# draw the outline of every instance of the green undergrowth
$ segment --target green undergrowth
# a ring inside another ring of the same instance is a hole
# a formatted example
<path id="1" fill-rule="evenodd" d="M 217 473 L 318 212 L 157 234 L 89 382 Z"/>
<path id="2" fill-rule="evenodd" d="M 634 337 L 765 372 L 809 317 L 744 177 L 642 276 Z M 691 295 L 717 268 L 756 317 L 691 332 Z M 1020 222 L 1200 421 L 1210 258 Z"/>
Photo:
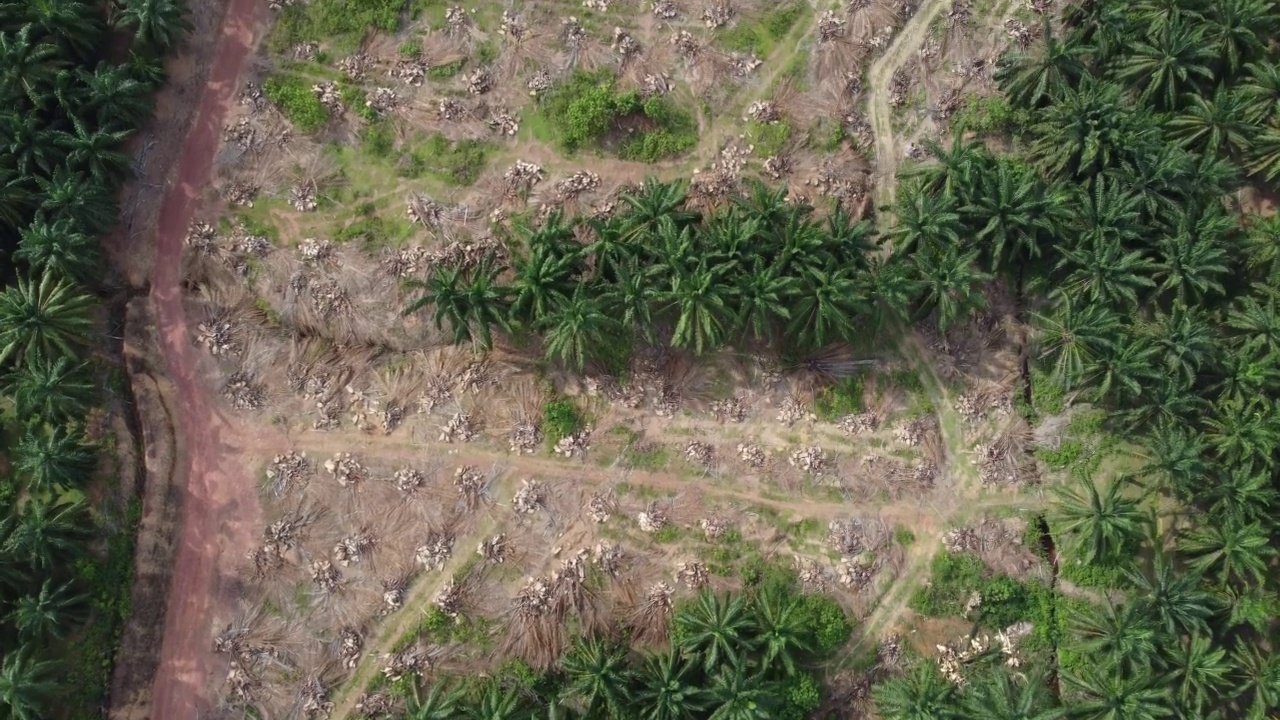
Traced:
<path id="1" fill-rule="evenodd" d="M 469 186 L 475 183 L 485 168 L 493 151 L 493 145 L 487 141 L 475 139 L 450 140 L 441 134 L 436 133 L 424 138 L 415 139 L 411 148 L 402 150 L 397 161 L 397 170 L 401 176 L 415 179 L 429 176 L 449 185 L 460 186 Z"/>
<path id="2" fill-rule="evenodd" d="M 865 380 L 865 375 L 859 372 L 819 391 L 815 399 L 815 413 L 820 420 L 827 422 L 833 422 L 846 415 L 859 413 L 863 411 L 863 400 Z"/>
<path id="3" fill-rule="evenodd" d="M 311 0 L 310 2 L 287 4 L 276 15 L 273 29 L 268 39 L 268 46 L 274 52 L 282 52 L 300 42 L 321 42 L 336 39 L 343 45 L 357 44 L 366 33 L 373 30 L 391 33 L 399 30 L 408 0 Z"/>
<path id="4" fill-rule="evenodd" d="M 807 14 L 808 4 L 801 2 L 782 4 L 767 12 L 757 19 L 741 18 L 731 27 L 719 34 L 718 41 L 726 50 L 754 54 L 762 59 L 766 58 L 780 40 L 784 39 L 796 24 Z"/>
<path id="5" fill-rule="evenodd" d="M 767 157 L 779 154 L 783 149 L 792 136 L 792 128 L 790 124 L 784 121 L 773 123 L 763 123 L 752 121 L 747 124 L 746 133 L 748 140 L 754 147 L 753 154 L 759 157 Z"/>
<path id="6" fill-rule="evenodd" d="M 294 74 L 276 74 L 267 78 L 263 84 L 263 93 L 289 120 L 299 132 L 312 133 L 323 128 L 329 121 L 329 113 L 327 109 L 311 90 L 311 83 L 304 77 Z"/>
<path id="7" fill-rule="evenodd" d="M 578 431 L 584 426 L 585 422 L 581 412 L 571 399 L 565 398 L 558 398 L 547 401 L 543 407 L 543 415 L 540 428 L 545 440 L 549 447 L 554 447 L 561 439 Z"/>
<path id="8" fill-rule="evenodd" d="M 953 127 L 962 132 L 972 132 L 985 136 L 1021 136 L 1030 123 L 1030 113 L 1025 110 L 1012 108 L 1004 95 L 981 96 L 969 95 L 953 115 L 951 122 Z"/>
<path id="9" fill-rule="evenodd" d="M 552 88 L 539 99 L 538 113 L 550 138 L 562 150 L 569 153 L 592 148 L 608 151 L 624 159 L 645 162 L 653 162 L 677 156 L 691 149 L 697 143 L 697 127 L 692 115 L 667 98 L 642 99 L 636 91 L 620 91 L 611 72 L 604 70 L 595 72 L 578 71 Z"/>

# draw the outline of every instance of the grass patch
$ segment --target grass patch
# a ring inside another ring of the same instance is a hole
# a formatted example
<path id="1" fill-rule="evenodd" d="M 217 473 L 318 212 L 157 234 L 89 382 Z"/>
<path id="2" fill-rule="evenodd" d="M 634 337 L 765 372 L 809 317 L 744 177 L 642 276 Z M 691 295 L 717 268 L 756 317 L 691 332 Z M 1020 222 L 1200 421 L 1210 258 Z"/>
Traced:
<path id="1" fill-rule="evenodd" d="M 363 36 L 370 28 L 390 33 L 400 29 L 402 14 L 406 6 L 406 0 L 312 0 L 311 2 L 286 5 L 276 16 L 275 24 L 268 42 L 270 49 L 275 52 L 282 52 L 295 44 L 306 41 L 320 42 L 339 36 Z"/>
<path id="2" fill-rule="evenodd" d="M 496 43 L 491 40 L 485 40 L 476 46 L 475 54 L 477 63 L 484 65 L 492 64 L 497 58 L 499 54 L 499 49 Z"/>
<path id="3" fill-rule="evenodd" d="M 973 132 L 981 135 L 1020 136 L 1030 124 L 1030 113 L 1026 110 L 1012 108 L 1005 96 L 1001 94 L 987 96 L 969 95 L 954 114 L 952 120 L 953 126 L 961 132 Z"/>
<path id="4" fill-rule="evenodd" d="M 670 461 L 670 452 L 665 446 L 656 444 L 632 444 L 623 454 L 623 463 L 632 469 L 655 472 L 665 470 Z"/>
<path id="5" fill-rule="evenodd" d="M 913 532 L 904 526 L 899 524 L 894 527 L 893 536 L 895 542 L 904 548 L 909 547 L 915 542 L 916 538 Z"/>
<path id="6" fill-rule="evenodd" d="M 822 389 L 815 399 L 815 413 L 819 419 L 828 422 L 833 422 L 846 415 L 859 413 L 863 411 L 863 401 L 865 378 L 863 374 L 859 373 L 841 380 L 835 384 Z"/>
<path id="7" fill-rule="evenodd" d="M 746 134 L 754 148 L 754 153 L 761 157 L 767 157 L 779 154 L 792 135 L 792 128 L 789 123 L 782 121 L 774 123 L 761 123 L 753 121 L 747 124 Z"/>
<path id="8" fill-rule="evenodd" d="M 574 433 L 583 427 L 584 420 L 579 410 L 569 398 L 558 398 L 546 402 L 543 407 L 543 415 L 540 428 L 549 447 L 554 447 L 561 439 Z"/>
<path id="9" fill-rule="evenodd" d="M 452 78 L 461 72 L 466 63 L 466 59 L 463 59 L 442 65 L 434 66 L 428 69 L 427 76 L 430 80 L 439 81 L 447 80 Z"/>
<path id="10" fill-rule="evenodd" d="M 372 208 L 367 206 L 361 209 L 365 212 L 360 217 L 344 226 L 335 228 L 334 235 L 335 242 L 361 242 L 365 249 L 373 250 L 397 246 L 413 235 L 413 226 L 406 221 L 389 220 L 372 213 Z"/>
<path id="11" fill-rule="evenodd" d="M 290 74 L 277 74 L 267 78 L 263 85 L 263 93 L 290 121 L 299 130 L 306 133 L 313 133 L 323 128 L 329 121 L 329 112 L 312 91 L 310 84 L 305 78 Z"/>
<path id="12" fill-rule="evenodd" d="M 385 159 L 391 156 L 395 149 L 395 142 L 394 131 L 389 122 L 380 121 L 369 124 L 361 131 L 361 142 L 363 150 L 371 156 L 381 159 Z"/>
<path id="13" fill-rule="evenodd" d="M 417 179 L 427 175 L 454 186 L 469 186 L 474 184 L 486 166 L 493 147 L 489 142 L 477 139 L 466 139 L 451 141 L 441 134 L 437 133 L 428 137 L 419 145 L 410 151 L 402 154 L 397 164 L 400 176 Z"/>
<path id="14" fill-rule="evenodd" d="M 727 50 L 746 53 L 753 53 L 762 59 L 769 55 L 774 45 L 785 37 L 806 12 L 807 5 L 797 2 L 780 6 L 768 12 L 757 20 L 742 19 L 720 35 L 720 43 Z"/>

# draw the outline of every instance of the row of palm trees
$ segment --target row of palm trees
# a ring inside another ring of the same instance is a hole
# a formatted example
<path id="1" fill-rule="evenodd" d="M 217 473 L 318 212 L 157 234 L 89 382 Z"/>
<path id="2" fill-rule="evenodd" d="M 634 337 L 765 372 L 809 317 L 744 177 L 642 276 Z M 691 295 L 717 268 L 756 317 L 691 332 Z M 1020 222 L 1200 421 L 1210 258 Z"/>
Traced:
<path id="1" fill-rule="evenodd" d="M 6 426 L 3 442 L 11 470 L 0 487 L 0 717 L 29 720 L 98 709 L 106 678 L 70 671 L 64 661 L 78 652 L 69 640 L 97 609 L 84 573 L 99 562 L 92 549 L 98 521 L 82 493 L 98 466 L 98 447 L 86 437 L 86 417 L 100 402 L 99 374 L 88 359 L 97 340 L 98 302 L 91 292 L 105 272 L 99 238 L 118 221 L 115 197 L 131 166 L 121 144 L 151 113 L 151 95 L 163 80 L 163 55 L 189 29 L 182 0 L 27 0 L 0 2 L 0 256 L 8 259 L 0 283 L 0 389 L 11 404 L 15 421 Z M 101 668 L 106 648 L 85 649 L 98 655 L 76 667 Z M 127 53 L 115 58 L 116 39 L 131 39 Z"/>
<path id="2" fill-rule="evenodd" d="M 773 584 L 750 595 L 718 595 L 707 591 L 677 609 L 672 620 L 670 649 L 653 654 L 637 652 L 620 643 L 597 637 L 577 639 L 558 665 L 534 684 L 519 684 L 504 676 L 482 682 L 439 681 L 424 694 L 415 691 L 402 718 L 409 720 L 532 720 L 536 718 L 567 718 L 637 720 L 804 720 L 819 706 L 821 689 L 811 670 L 815 664 L 848 638 L 850 629 L 843 619 L 812 611 L 815 607 L 838 608 L 833 601 L 799 594 L 794 585 Z"/>
<path id="3" fill-rule="evenodd" d="M 895 254 L 908 262 L 921 255 L 947 253 L 970 257 L 977 268 L 1011 283 L 1037 330 L 1038 362 L 1068 391 L 1107 409 L 1109 429 L 1145 448 L 1146 464 L 1137 476 L 1100 484 L 1086 478 L 1058 494 L 1054 525 L 1065 542 L 1064 562 L 1117 570 L 1122 601 L 1067 615 L 1066 630 L 1057 648 L 1062 707 L 1043 699 L 1002 717 L 1120 719 L 1272 717 L 1280 708 L 1280 658 L 1273 651 L 1277 625 L 1277 462 L 1280 449 L 1280 263 L 1280 220 L 1243 213 L 1235 194 L 1246 181 L 1265 183 L 1280 173 L 1280 73 L 1273 41 L 1280 14 L 1267 0 L 1137 0 L 1096 0 L 1064 9 L 1065 33 L 1048 20 L 1042 42 L 1005 58 L 996 79 L 1011 104 L 1028 112 L 1029 123 L 1006 129 L 1003 153 L 993 153 L 981 139 L 957 139 L 932 151 L 938 161 L 905 178 L 891 235 Z M 903 679 L 881 686 L 881 711 L 888 718 L 964 718 L 970 690 L 950 687 L 927 662 Z M 1161 495 L 1191 509 L 1174 523 L 1162 517 L 1158 534 L 1145 504 Z"/>

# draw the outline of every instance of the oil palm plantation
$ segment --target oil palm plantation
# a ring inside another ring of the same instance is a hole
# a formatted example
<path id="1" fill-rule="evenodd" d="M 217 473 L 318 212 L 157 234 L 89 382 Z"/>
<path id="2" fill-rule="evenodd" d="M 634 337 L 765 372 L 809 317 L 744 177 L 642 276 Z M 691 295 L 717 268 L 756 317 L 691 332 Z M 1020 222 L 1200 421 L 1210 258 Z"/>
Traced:
<path id="1" fill-rule="evenodd" d="M 700 687 L 697 664 L 682 657 L 674 648 L 670 652 L 654 655 L 648 658 L 641 672 L 635 698 L 641 720 L 692 720 L 710 707 L 711 698 L 705 689 Z"/>
<path id="2" fill-rule="evenodd" d="M 601 355 L 610 349 L 618 347 L 620 332 L 619 323 L 606 312 L 606 307 L 586 285 L 579 285 L 568 299 L 561 300 L 543 321 L 544 335 L 544 353 L 549 358 L 553 358 L 578 371 L 582 371 L 590 360 Z"/>
<path id="3" fill-rule="evenodd" d="M 25 480 L 29 491 L 42 493 L 60 489 L 79 488 L 86 485 L 97 463 L 97 456 L 94 448 L 85 443 L 83 436 L 64 425 L 43 427 L 33 425 L 28 428 L 14 449 L 13 460 L 14 468 Z"/>
<path id="4" fill-rule="evenodd" d="M 118 9 L 113 21 L 115 27 L 125 29 L 133 32 L 137 41 L 145 48 L 153 52 L 163 52 L 177 46 L 191 27 L 187 14 L 186 4 L 180 0 L 121 0 L 117 4 Z"/>
<path id="5" fill-rule="evenodd" d="M 563 661 L 563 668 L 567 678 L 566 691 L 584 702 L 586 718 L 599 718 L 606 717 L 621 718 L 630 716 L 632 698 L 629 686 L 630 674 L 625 647 L 613 646 L 598 638 L 586 640 L 579 638 Z"/>
<path id="6" fill-rule="evenodd" d="M 1112 481 L 1102 490 L 1093 479 L 1085 478 L 1076 482 L 1074 487 L 1065 487 L 1057 491 L 1058 503 L 1055 508 L 1056 526 L 1072 539 L 1074 555 L 1078 562 L 1089 564 L 1099 561 L 1114 560 L 1124 551 L 1142 540 L 1145 532 L 1145 516 L 1139 506 L 1138 499 L 1124 495 L 1128 482 L 1122 478 Z"/>
<path id="7" fill-rule="evenodd" d="M 4 377 L 2 385 L 6 393 L 13 399 L 18 416 L 25 418 L 41 418 L 55 425 L 61 425 L 72 419 L 82 417 L 94 401 L 97 391 L 89 364 L 75 361 L 66 357 L 52 358 L 37 356 L 31 362 L 25 363 Z"/>
<path id="8" fill-rule="evenodd" d="M 1015 105 L 1029 108 L 1042 106 L 1060 97 L 1087 72 L 1084 60 L 1087 48 L 1075 43 L 1065 42 L 1056 37 L 1047 14 L 1043 18 L 1042 44 L 1008 57 L 1002 61 L 995 77 L 1000 88 Z"/>
<path id="9" fill-rule="evenodd" d="M 509 289 L 497 283 L 500 270 L 493 257 L 489 255 L 470 271 L 455 266 L 437 268 L 425 281 L 412 280 L 407 285 L 423 290 L 422 295 L 403 312 L 407 316 L 431 305 L 434 309 L 433 320 L 436 330 L 442 330 L 447 323 L 454 343 L 472 342 L 484 350 L 493 346 L 492 328 L 498 328 L 509 332 Z"/>
<path id="10" fill-rule="evenodd" d="M 53 579 L 47 577 L 36 591 L 18 599 L 9 618 L 18 631 L 20 639 L 24 642 L 42 642 L 65 637 L 71 628 L 80 624 L 87 616 L 87 596 L 76 591 L 71 582 L 56 584 Z"/>
<path id="11" fill-rule="evenodd" d="M 891 679 L 877 686 L 873 695 L 876 707 L 883 716 L 895 720 L 961 720 L 962 716 L 955 686 L 942 678 L 932 663 L 921 663 L 902 676 Z"/>
<path id="12" fill-rule="evenodd" d="M 60 565 L 82 551 L 85 538 L 90 534 L 92 526 L 88 521 L 86 508 L 82 500 L 57 505 L 48 501 L 31 501 L 24 506 L 9 536 L 2 547 L 20 561 L 42 571 L 47 571 Z"/>
<path id="13" fill-rule="evenodd" d="M 1270 544 L 1271 534 L 1260 522 L 1245 522 L 1228 518 L 1218 522 L 1206 523 L 1196 527 L 1181 540 L 1179 547 L 1188 557 L 1190 566 L 1198 572 L 1215 580 L 1222 585 L 1234 582 L 1258 584 L 1263 583 L 1268 575 L 1268 563 L 1277 554 Z"/>
<path id="14" fill-rule="evenodd" d="M 1161 683 L 1158 678 L 1150 674 L 1127 676 L 1092 667 L 1088 667 L 1078 674 L 1064 674 L 1063 681 L 1079 696 L 1079 700 L 1072 703 L 1072 716 L 1086 720 L 1159 720 L 1173 715 L 1173 702 L 1169 688 Z"/>
<path id="15" fill-rule="evenodd" d="M 921 312 L 936 312 L 938 329 L 942 333 L 966 319 L 972 314 L 986 308 L 986 297 L 982 288 L 993 276 L 979 268 L 979 249 L 962 250 L 958 243 L 945 246 L 929 248 L 916 253 L 913 258 L 915 267 L 917 288 L 920 295 Z"/>
<path id="16" fill-rule="evenodd" d="M 69 221 L 50 222 L 38 217 L 22 234 L 14 259 L 24 263 L 32 274 L 46 274 L 50 273 L 70 279 L 82 284 L 89 284 L 100 275 L 102 256 L 98 240 L 81 232 Z"/>
<path id="17" fill-rule="evenodd" d="M 674 622 L 674 633 L 683 656 L 699 659 L 706 673 L 712 674 L 723 665 L 736 666 L 741 665 L 743 652 L 751 648 L 750 640 L 755 632 L 754 623 L 744 598 L 740 596 L 720 596 L 710 592 L 704 592 L 691 604 L 676 615 Z"/>
<path id="18" fill-rule="evenodd" d="M 1213 51 L 1204 40 L 1203 26 L 1194 22 L 1175 19 L 1155 25 L 1145 38 L 1134 43 L 1124 60 L 1116 66 L 1116 77 L 1130 83 L 1139 93 L 1141 99 L 1164 111 L 1177 110 L 1183 95 L 1211 85 L 1213 78 L 1212 68 Z"/>
<path id="19" fill-rule="evenodd" d="M 42 720 L 48 717 L 47 712 L 54 708 L 53 699 L 59 688 L 56 678 L 58 669 L 55 663 L 37 658 L 31 645 L 25 644 L 6 654 L 0 669 L 0 708 L 11 720 Z"/>
<path id="20" fill-rule="evenodd" d="M 961 704 L 965 720 L 1056 720 L 1066 715 L 1066 708 L 1059 707 L 1054 697 L 1049 691 L 1043 673 L 1034 672 L 1016 677 L 1000 668 L 982 674 L 971 682 L 964 691 Z"/>

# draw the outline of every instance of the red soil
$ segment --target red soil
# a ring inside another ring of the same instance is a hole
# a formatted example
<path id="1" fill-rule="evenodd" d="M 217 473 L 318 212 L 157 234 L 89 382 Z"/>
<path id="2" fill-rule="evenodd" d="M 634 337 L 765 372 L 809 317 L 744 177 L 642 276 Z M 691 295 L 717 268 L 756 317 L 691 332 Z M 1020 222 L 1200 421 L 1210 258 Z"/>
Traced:
<path id="1" fill-rule="evenodd" d="M 254 483 L 235 452 L 237 430 L 222 416 L 197 373 L 198 361 L 182 306 L 181 259 L 185 235 L 210 177 L 227 111 L 239 91 L 241 71 L 266 18 L 266 3 L 261 0 L 230 0 L 208 81 L 201 93 L 198 109 L 180 160 L 174 183 L 159 213 L 155 258 L 151 281 L 151 298 L 168 374 L 178 392 L 178 431 L 184 437 L 186 482 L 176 563 L 169 595 L 159 667 L 154 679 L 151 717 L 160 720 L 194 718 L 209 705 L 209 690 L 222 662 L 211 651 L 215 623 L 229 620 L 215 614 L 230 605 L 236 568 L 243 560 L 243 548 L 252 546 L 261 515 Z"/>

